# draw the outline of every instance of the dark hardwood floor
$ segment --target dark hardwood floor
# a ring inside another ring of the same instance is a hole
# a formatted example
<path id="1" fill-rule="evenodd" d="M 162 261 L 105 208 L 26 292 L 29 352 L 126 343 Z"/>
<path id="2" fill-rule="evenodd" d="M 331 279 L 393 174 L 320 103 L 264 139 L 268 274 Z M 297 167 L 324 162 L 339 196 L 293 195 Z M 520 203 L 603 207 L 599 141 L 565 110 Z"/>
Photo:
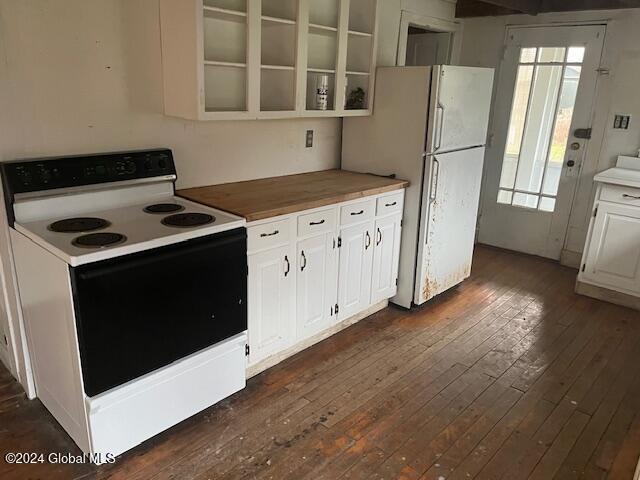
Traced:
<path id="1" fill-rule="evenodd" d="M 640 313 L 573 294 L 576 272 L 541 259 L 478 246 L 471 279 L 427 305 L 409 312 L 390 307 L 250 380 L 243 391 L 162 434 L 117 459 L 117 463 L 96 468 L 89 465 L 8 465 L 0 459 L 0 479 L 18 478 L 225 479 L 421 479 L 631 479 L 640 453 Z M 29 402 L 8 373 L 0 371 L 0 452 L 80 452 L 38 401 Z"/>

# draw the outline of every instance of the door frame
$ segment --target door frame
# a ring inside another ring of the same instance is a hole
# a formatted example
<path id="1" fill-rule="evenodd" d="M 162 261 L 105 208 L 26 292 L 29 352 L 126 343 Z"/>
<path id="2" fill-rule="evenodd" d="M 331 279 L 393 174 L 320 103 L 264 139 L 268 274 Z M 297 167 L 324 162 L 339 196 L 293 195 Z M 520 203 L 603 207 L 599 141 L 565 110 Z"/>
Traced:
<path id="1" fill-rule="evenodd" d="M 610 22 L 606 20 L 590 20 L 588 21 L 573 21 L 552 23 L 548 22 L 516 24 L 506 24 L 501 50 L 501 54 L 496 67 L 496 79 L 494 83 L 493 101 L 490 119 L 487 147 L 487 156 L 483 173 L 481 197 L 476 235 L 476 242 L 480 241 L 481 220 L 487 209 L 487 189 L 492 168 L 491 162 L 500 162 L 500 166 L 497 170 L 497 174 L 500 175 L 502 164 L 501 160 L 495 158 L 503 148 L 496 140 L 496 124 L 500 122 L 496 115 L 496 106 L 499 101 L 498 94 L 503 86 L 503 72 L 505 64 L 505 56 L 510 35 L 516 30 L 548 28 L 587 27 L 601 27 L 603 31 L 601 52 L 596 65 L 600 70 L 607 45 L 607 32 Z M 583 171 L 588 170 L 587 164 L 593 160 L 594 153 L 600 150 L 602 144 L 604 132 L 598 132 L 598 137 L 594 135 L 585 142 L 577 175 L 569 196 L 570 200 L 567 206 L 567 221 L 562 230 L 561 250 L 559 259 L 561 264 L 569 264 L 577 267 L 580 261 L 580 256 L 568 255 L 567 247 L 568 235 L 572 220 L 576 198 L 583 182 L 587 181 L 593 183 L 592 178 L 585 179 L 582 175 Z M 589 126 L 593 128 L 596 121 L 596 107 L 601 86 L 601 79 L 602 73 L 596 76 L 592 96 L 592 102 L 589 114 Z M 511 102 L 515 91 L 509 96 Z M 594 154 L 597 162 L 597 153 Z"/>
<path id="2" fill-rule="evenodd" d="M 454 65 L 459 63 L 460 54 L 462 45 L 462 39 L 463 27 L 461 23 L 447 21 L 439 18 L 426 15 L 417 14 L 403 9 L 401 12 L 399 36 L 398 42 L 396 62 L 396 66 L 405 66 L 406 62 L 406 55 L 409 27 L 413 26 L 426 29 L 440 33 L 451 33 L 452 39 L 450 46 L 450 64 Z"/>

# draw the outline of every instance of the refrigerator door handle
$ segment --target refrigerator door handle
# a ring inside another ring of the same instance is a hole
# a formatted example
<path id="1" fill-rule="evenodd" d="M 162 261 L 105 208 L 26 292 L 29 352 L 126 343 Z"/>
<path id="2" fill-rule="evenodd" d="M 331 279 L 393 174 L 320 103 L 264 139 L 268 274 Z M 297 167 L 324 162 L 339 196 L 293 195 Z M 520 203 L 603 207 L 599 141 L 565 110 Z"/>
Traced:
<path id="1" fill-rule="evenodd" d="M 436 132 L 435 139 L 434 152 L 440 150 L 442 143 L 445 108 L 439 101 L 436 108 L 436 126 L 437 130 Z"/>
<path id="2" fill-rule="evenodd" d="M 436 199 L 437 195 L 439 175 L 439 162 L 434 156 L 433 158 L 432 173 L 430 189 L 429 203 L 433 203 Z"/>

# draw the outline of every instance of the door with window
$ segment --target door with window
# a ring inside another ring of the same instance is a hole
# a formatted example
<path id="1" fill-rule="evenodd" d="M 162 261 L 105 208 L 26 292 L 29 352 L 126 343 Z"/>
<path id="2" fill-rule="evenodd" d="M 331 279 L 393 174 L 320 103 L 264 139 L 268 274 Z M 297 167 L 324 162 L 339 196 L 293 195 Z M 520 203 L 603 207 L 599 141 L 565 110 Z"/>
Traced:
<path id="1" fill-rule="evenodd" d="M 488 150 L 480 225 L 479 242 L 558 260 L 564 244 L 576 183 L 589 141 L 594 97 L 605 30 L 603 25 L 589 26 L 525 27 L 508 29 L 494 112 L 492 147 Z"/>

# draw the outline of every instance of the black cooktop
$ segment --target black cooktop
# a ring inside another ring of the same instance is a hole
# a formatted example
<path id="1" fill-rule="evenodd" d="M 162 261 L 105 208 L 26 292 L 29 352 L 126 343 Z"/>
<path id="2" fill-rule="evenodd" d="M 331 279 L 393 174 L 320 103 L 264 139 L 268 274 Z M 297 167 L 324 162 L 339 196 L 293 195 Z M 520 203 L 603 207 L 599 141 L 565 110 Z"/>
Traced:
<path id="1" fill-rule="evenodd" d="M 177 212 L 184 210 L 184 207 L 181 205 L 173 203 L 162 203 L 158 204 L 155 204 L 144 207 L 144 212 L 154 214 L 163 214 Z"/>
<path id="2" fill-rule="evenodd" d="M 71 233 L 87 232 L 89 231 L 98 230 L 109 226 L 110 222 L 104 219 L 95 217 L 79 217 L 75 218 L 70 218 L 57 221 L 49 225 L 48 229 L 54 232 Z"/>
<path id="3" fill-rule="evenodd" d="M 99 248 L 116 245 L 124 242 L 128 238 L 124 235 L 113 232 L 101 232 L 97 233 L 93 233 L 79 236 L 72 241 L 73 246 L 84 248 Z"/>
<path id="4" fill-rule="evenodd" d="M 168 216 L 162 219 L 162 224 L 167 226 L 187 228 L 205 225 L 215 221 L 215 217 L 211 215 L 203 213 L 190 213 L 181 213 Z"/>

